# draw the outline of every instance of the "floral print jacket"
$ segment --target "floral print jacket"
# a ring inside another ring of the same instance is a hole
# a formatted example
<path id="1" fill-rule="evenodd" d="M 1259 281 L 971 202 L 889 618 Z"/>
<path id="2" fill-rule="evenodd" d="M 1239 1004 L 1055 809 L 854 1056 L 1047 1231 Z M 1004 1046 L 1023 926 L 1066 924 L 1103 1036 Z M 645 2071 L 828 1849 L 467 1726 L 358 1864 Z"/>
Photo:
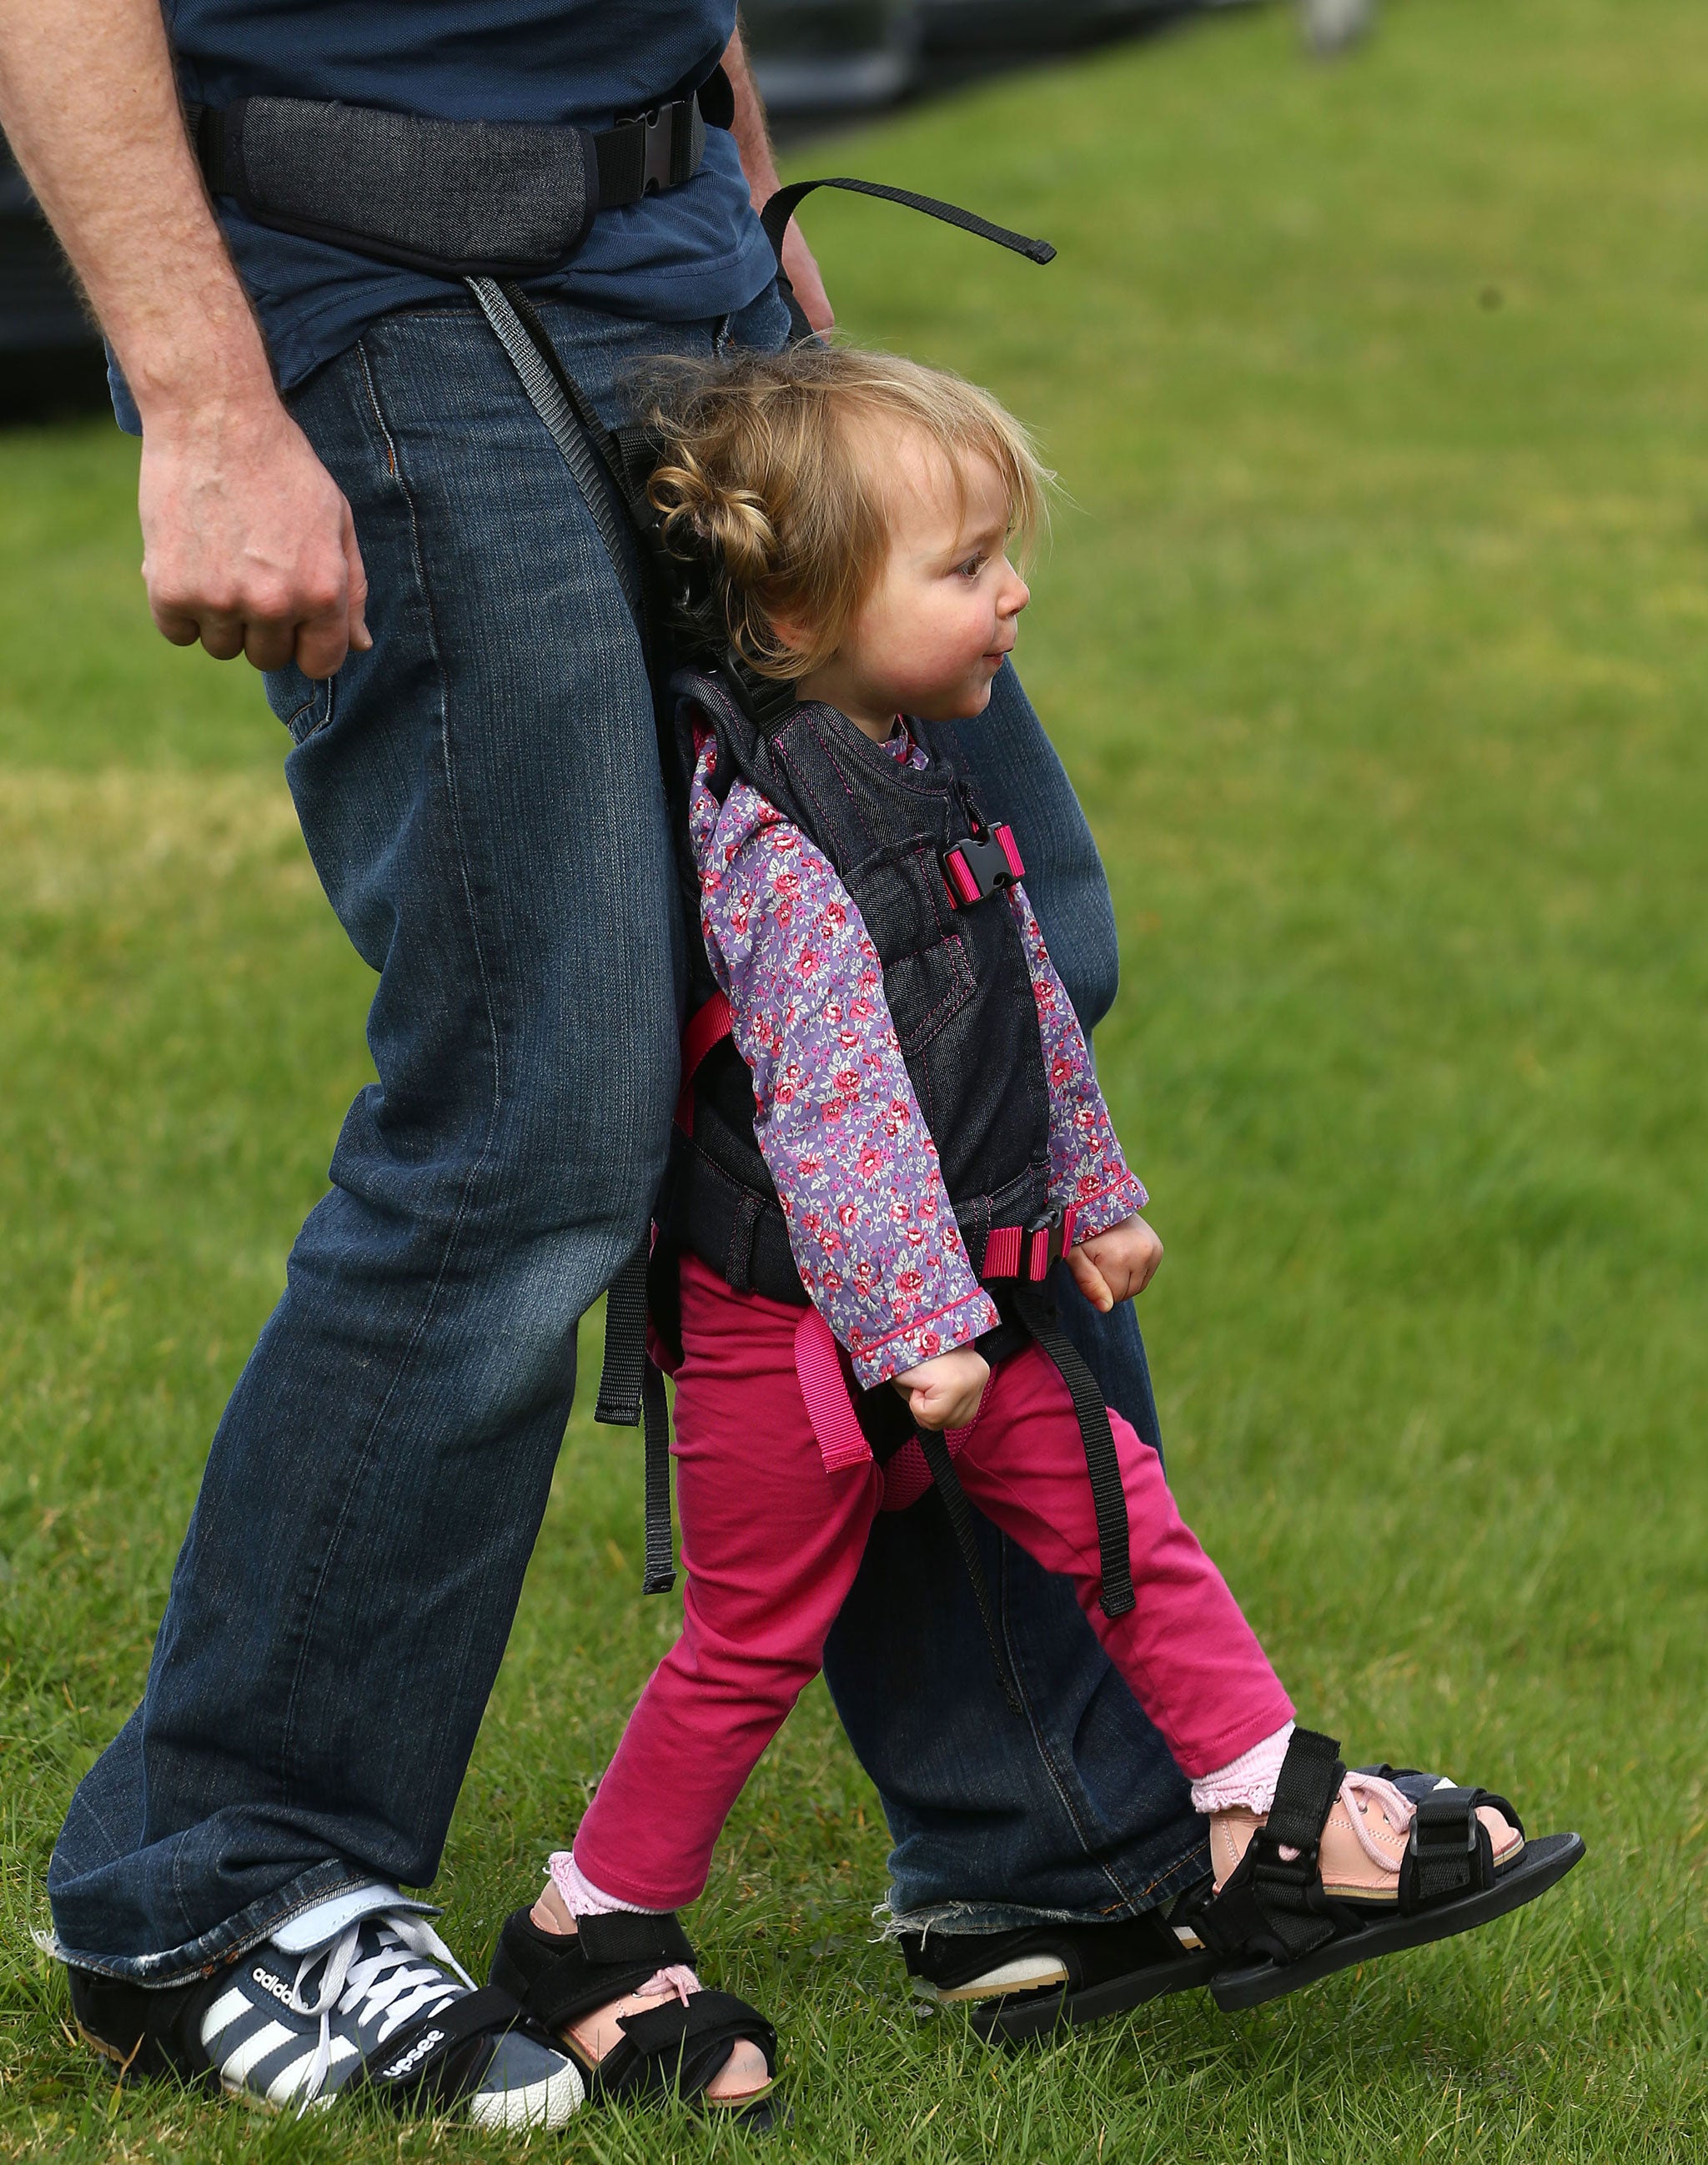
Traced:
<path id="1" fill-rule="evenodd" d="M 778 1190 L 803 1285 L 868 1388 L 974 1339 L 999 1323 L 996 1307 L 972 1271 L 885 1001 L 881 963 L 857 907 L 825 856 L 748 782 L 738 781 L 720 805 L 709 783 L 716 747 L 703 735 L 691 793 L 690 830 L 700 879 L 702 926 L 711 967 L 732 1008 L 734 1042 L 753 1076 L 756 1138 Z M 1033 982 L 1050 1093 L 1051 1195 L 1055 1205 L 1075 1205 L 1075 1239 L 1091 1238 L 1142 1207 L 1147 1193 L 1124 1162 L 1077 1019 L 1020 884 L 1004 891 L 1019 924 Z M 890 742 L 898 758 L 923 770 L 928 756 L 900 725 Z"/>

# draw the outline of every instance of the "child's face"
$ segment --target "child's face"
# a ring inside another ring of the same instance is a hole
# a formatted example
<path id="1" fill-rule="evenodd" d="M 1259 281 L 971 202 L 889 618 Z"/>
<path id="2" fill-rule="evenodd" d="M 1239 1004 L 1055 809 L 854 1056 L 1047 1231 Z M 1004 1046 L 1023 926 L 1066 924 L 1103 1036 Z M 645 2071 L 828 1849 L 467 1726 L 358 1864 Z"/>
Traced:
<path id="1" fill-rule="evenodd" d="M 934 722 L 981 714 L 989 701 L 991 682 L 1015 641 L 1018 615 L 1030 599 L 1027 586 L 1005 556 L 1010 503 L 1001 476 L 988 459 L 971 457 L 958 478 L 945 454 L 925 436 L 911 431 L 872 450 L 886 460 L 885 493 L 890 506 L 891 545 L 883 572 L 830 661 L 801 684 L 804 695 L 828 699 L 872 735 L 886 735 L 899 712 Z"/>

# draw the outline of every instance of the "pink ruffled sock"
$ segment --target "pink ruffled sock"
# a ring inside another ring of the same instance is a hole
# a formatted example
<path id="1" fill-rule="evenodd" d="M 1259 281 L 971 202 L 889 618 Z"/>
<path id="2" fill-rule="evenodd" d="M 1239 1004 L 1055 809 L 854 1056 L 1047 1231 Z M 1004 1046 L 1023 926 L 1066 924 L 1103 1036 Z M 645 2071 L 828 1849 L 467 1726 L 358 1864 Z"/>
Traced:
<path id="1" fill-rule="evenodd" d="M 1191 1782 L 1191 1800 L 1194 1809 L 1207 1815 L 1243 1807 L 1263 1815 L 1272 1809 L 1278 1775 L 1294 1725 L 1291 1720 L 1224 1767 Z"/>
<path id="2" fill-rule="evenodd" d="M 552 1852 L 548 1860 L 547 1873 L 572 1916 L 578 1917 L 625 1912 L 643 1915 L 667 1915 L 606 1894 L 584 1876 L 571 1852 Z M 694 1971 L 678 1963 L 662 1968 L 635 1989 L 645 1997 L 673 1993 L 684 2004 L 690 1994 L 702 1989 Z"/>

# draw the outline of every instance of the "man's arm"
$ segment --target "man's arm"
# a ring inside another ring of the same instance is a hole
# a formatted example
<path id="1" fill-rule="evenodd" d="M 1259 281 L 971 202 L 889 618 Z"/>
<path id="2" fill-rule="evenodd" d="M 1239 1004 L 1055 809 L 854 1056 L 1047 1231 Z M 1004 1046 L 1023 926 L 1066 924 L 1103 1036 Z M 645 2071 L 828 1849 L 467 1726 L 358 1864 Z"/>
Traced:
<path id="1" fill-rule="evenodd" d="M 746 57 L 740 29 L 724 54 L 723 65 L 735 94 L 733 130 L 754 207 L 760 209 L 780 185 L 762 103 Z M 816 261 L 796 222 L 792 220 L 784 237 L 783 266 L 801 309 L 815 331 L 827 334 L 836 322 Z"/>
<path id="2" fill-rule="evenodd" d="M 0 0 L 0 124 L 73 265 L 124 371 L 145 424 L 139 502 L 145 542 L 144 575 L 156 626 L 169 640 L 271 669 L 294 658 L 311 677 L 330 675 L 351 645 L 366 648 L 365 579 L 348 505 L 278 398 L 261 336 L 219 229 L 187 142 L 158 0 Z"/>

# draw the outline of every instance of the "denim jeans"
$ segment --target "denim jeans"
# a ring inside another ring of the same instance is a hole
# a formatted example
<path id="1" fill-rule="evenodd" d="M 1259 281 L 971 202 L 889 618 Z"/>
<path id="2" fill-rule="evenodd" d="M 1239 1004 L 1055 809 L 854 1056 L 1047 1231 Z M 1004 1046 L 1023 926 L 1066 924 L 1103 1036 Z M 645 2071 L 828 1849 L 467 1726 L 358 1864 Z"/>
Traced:
<path id="1" fill-rule="evenodd" d="M 453 304 L 388 317 L 292 396 L 293 411 L 350 500 L 370 577 L 372 646 L 325 684 L 278 672 L 267 694 L 294 742 L 285 766 L 311 856 L 349 938 L 379 976 L 367 1030 L 377 1076 L 348 1112 L 322 1198 L 293 1247 L 286 1285 L 219 1425 L 140 1706 L 76 1792 L 48 1882 L 61 1949 L 80 1965 L 162 1984 L 241 1950 L 315 1900 L 366 1881 L 430 1883 L 509 1630 L 572 1403 L 577 1322 L 646 1228 L 677 1084 L 679 935 L 648 689 L 635 634 L 588 511 L 480 316 Z M 878 1543 L 837 1642 L 836 1688 L 857 1751 L 880 1781 L 899 1839 L 898 1895 L 921 1910 L 983 1901 L 987 1923 L 1019 1905 L 1087 1915 L 1145 1904 L 1194 1867 L 1200 1831 L 1167 1755 L 1110 1672 L 1071 1597 L 1006 1553 L 994 1571 L 1033 1718 L 988 1717 L 990 1662 L 940 1523 L 921 1510 Z M 1096 856 L 1060 770 L 1011 678 L 988 742 L 1015 745 L 1025 790 L 1004 795 L 1037 862 L 1034 896 L 1070 988 L 1093 1012 L 1113 992 L 1113 942 Z M 731 337 L 772 346 L 787 329 L 773 293 L 730 324 L 649 325 L 554 304 L 544 312 L 569 364 L 611 417 L 635 365 Z M 1136 1331 L 1104 1334 L 1117 1403 L 1146 1388 Z M 913 1630 L 936 1650 L 929 1683 L 892 1658 Z"/>

